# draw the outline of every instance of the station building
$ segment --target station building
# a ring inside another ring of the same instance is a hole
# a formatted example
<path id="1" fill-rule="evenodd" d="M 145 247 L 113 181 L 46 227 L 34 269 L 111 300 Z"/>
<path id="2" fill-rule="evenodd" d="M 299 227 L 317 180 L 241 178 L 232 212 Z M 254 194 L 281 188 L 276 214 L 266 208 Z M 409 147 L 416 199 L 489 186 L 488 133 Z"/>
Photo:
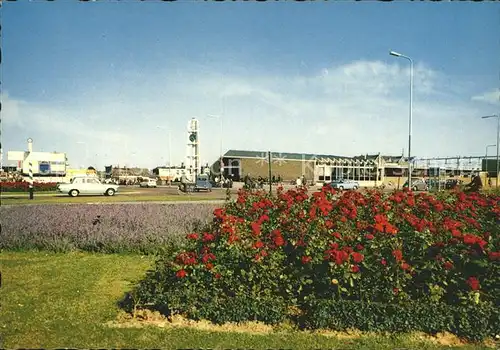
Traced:
<path id="1" fill-rule="evenodd" d="M 270 158 L 271 164 L 271 176 L 280 177 L 284 183 L 291 183 L 303 175 L 309 183 L 322 184 L 338 179 L 347 179 L 357 181 L 363 187 L 371 187 L 384 185 L 390 187 L 399 188 L 408 180 L 408 158 L 400 155 L 367 154 L 353 157 L 337 155 L 294 153 L 285 153 L 271 152 Z M 269 176 L 269 153 L 264 151 L 236 150 L 229 150 L 223 156 L 223 177 L 232 177 L 234 181 L 242 181 L 246 174 L 253 178 L 262 177 L 266 180 Z M 444 179 L 452 177 L 466 179 L 472 171 L 480 171 L 481 169 L 474 165 L 457 162 L 455 168 L 434 166 L 429 162 L 418 162 L 417 159 L 412 158 L 413 165 L 412 178 L 422 178 L 440 176 Z M 213 173 L 220 174 L 220 163 L 218 158 L 212 165 Z"/>

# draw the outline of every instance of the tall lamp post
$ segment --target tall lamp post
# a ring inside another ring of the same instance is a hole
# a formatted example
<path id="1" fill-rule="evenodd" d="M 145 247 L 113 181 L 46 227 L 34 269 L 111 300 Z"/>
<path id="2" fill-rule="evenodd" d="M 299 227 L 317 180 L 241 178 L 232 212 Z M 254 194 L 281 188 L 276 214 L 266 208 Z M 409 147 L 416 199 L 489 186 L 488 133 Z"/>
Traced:
<path id="1" fill-rule="evenodd" d="M 500 135 L 500 114 L 496 115 L 483 116 L 482 119 L 497 118 L 497 129 L 496 156 L 496 187 L 498 190 L 500 177 L 499 174 L 499 155 Z"/>
<path id="2" fill-rule="evenodd" d="M 497 144 L 490 144 L 492 145 L 488 145 L 486 146 L 485 161 L 485 169 L 488 174 L 488 148 L 493 147 L 497 146 L 495 145 Z"/>
<path id="3" fill-rule="evenodd" d="M 411 179 L 412 175 L 411 158 L 411 147 L 412 141 L 411 143 L 412 131 L 412 123 L 413 101 L 413 60 L 409 57 L 394 51 L 390 51 L 390 55 L 397 57 L 403 58 L 409 60 L 410 64 L 410 93 L 409 116 L 409 125 L 408 148 L 408 188 L 411 189 Z"/>
<path id="4" fill-rule="evenodd" d="M 220 184 L 221 189 L 223 186 L 222 178 L 224 173 L 223 154 L 222 155 L 223 149 L 223 119 L 221 116 L 217 115 L 207 115 L 207 117 L 212 118 L 219 119 L 220 123 L 220 156 L 219 161 L 220 169 L 219 169 L 221 177 Z"/>

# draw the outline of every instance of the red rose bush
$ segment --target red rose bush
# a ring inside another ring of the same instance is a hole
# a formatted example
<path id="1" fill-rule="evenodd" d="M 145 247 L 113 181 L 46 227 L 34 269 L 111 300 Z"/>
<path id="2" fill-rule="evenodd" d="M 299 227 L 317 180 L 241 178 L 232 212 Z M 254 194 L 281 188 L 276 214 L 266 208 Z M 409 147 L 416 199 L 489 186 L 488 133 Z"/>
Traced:
<path id="1" fill-rule="evenodd" d="M 182 246 L 172 246 L 157 262 L 156 266 L 133 292 L 144 307 L 155 308 L 167 314 L 182 313 L 192 318 L 203 318 L 218 322 L 257 320 L 275 324 L 289 318 L 302 326 L 312 328 L 327 327 L 339 329 L 355 327 L 359 329 L 401 331 L 420 330 L 432 332 L 447 330 L 472 339 L 480 339 L 498 334 L 500 285 L 499 268 L 500 196 L 455 192 L 437 195 L 401 191 L 385 194 L 375 190 L 338 192 L 326 185 L 319 192 L 309 193 L 304 187 L 284 192 L 281 188 L 275 197 L 262 192 L 240 191 L 237 199 L 214 211 L 213 223 L 202 232 L 188 234 Z"/>

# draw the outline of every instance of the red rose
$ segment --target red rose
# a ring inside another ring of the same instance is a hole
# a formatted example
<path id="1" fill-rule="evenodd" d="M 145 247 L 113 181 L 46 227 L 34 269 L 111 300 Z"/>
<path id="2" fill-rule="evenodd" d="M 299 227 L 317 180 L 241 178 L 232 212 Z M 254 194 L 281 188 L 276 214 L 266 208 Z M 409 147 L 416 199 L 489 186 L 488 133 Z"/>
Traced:
<path id="1" fill-rule="evenodd" d="M 185 270 L 183 269 L 180 270 L 176 272 L 176 277 L 181 278 L 182 278 L 186 277 L 187 274 Z"/>
<path id="2" fill-rule="evenodd" d="M 221 278 L 221 274 L 220 273 L 216 273 L 215 276 L 216 279 L 220 279 Z"/>
<path id="3" fill-rule="evenodd" d="M 452 262 L 446 261 L 448 262 L 443 263 L 445 264 L 443 265 L 446 270 L 451 270 L 454 266 Z"/>
<path id="4" fill-rule="evenodd" d="M 353 257 L 354 262 L 359 263 L 361 263 L 364 259 L 364 255 L 360 253 L 356 252 L 354 252 L 350 255 Z"/>
<path id="5" fill-rule="evenodd" d="M 476 237 L 473 235 L 469 234 L 465 234 L 463 237 L 463 240 L 465 244 L 473 245 L 476 241 Z"/>
<path id="6" fill-rule="evenodd" d="M 374 239 L 374 235 L 370 234 L 366 234 L 365 237 L 367 240 L 373 240 Z"/>
<path id="7" fill-rule="evenodd" d="M 204 233 L 203 236 L 203 241 L 206 242 L 213 241 L 215 238 L 216 237 L 212 234 L 208 233 Z"/>
<path id="8" fill-rule="evenodd" d="M 222 218 L 224 214 L 224 209 L 220 208 L 218 208 L 214 210 L 214 215 L 218 218 Z"/>
<path id="9" fill-rule="evenodd" d="M 261 228 L 259 223 L 253 222 L 252 224 L 251 222 L 251 227 L 253 232 L 255 236 L 257 236 L 261 234 Z"/>
<path id="10" fill-rule="evenodd" d="M 500 252 L 489 252 L 488 257 L 489 255 L 489 259 L 493 261 L 498 260 L 500 260 Z"/>
<path id="11" fill-rule="evenodd" d="M 312 259 L 310 256 L 303 256 L 301 260 L 303 264 L 305 264 L 309 263 Z"/>
<path id="12" fill-rule="evenodd" d="M 261 241 L 258 241 L 254 243 L 253 248 L 256 249 L 262 248 L 264 245 L 265 244 Z"/>
<path id="13" fill-rule="evenodd" d="M 401 250 L 397 249 L 392 252 L 392 254 L 398 262 L 402 260 L 402 254 Z"/>
<path id="14" fill-rule="evenodd" d="M 356 249 L 360 251 L 364 249 L 364 246 L 360 244 L 357 244 L 356 247 Z"/>
<path id="15" fill-rule="evenodd" d="M 410 265 L 405 262 L 404 261 L 401 265 L 401 268 L 404 270 L 408 270 L 410 267 Z"/>
<path id="16" fill-rule="evenodd" d="M 359 266 L 355 265 L 353 265 L 351 269 L 351 272 L 354 273 L 358 273 L 360 270 Z"/>
<path id="17" fill-rule="evenodd" d="M 199 235 L 196 233 L 190 233 L 192 234 L 187 234 L 187 239 L 199 240 L 197 239 L 199 239 Z"/>
<path id="18" fill-rule="evenodd" d="M 387 264 L 387 262 L 385 258 L 382 258 L 380 262 L 383 266 L 386 266 Z"/>
<path id="19" fill-rule="evenodd" d="M 470 287 L 474 291 L 479 289 L 480 287 L 479 281 L 476 277 L 472 276 L 468 278 L 467 283 Z"/>
<path id="20" fill-rule="evenodd" d="M 207 270 L 209 270 L 213 269 L 213 264 L 211 263 L 207 263 L 205 266 Z"/>
<path id="21" fill-rule="evenodd" d="M 275 244 L 275 245 L 279 246 L 283 246 L 285 243 L 285 241 L 282 236 L 276 236 L 276 238 L 275 236 L 273 240 Z"/>

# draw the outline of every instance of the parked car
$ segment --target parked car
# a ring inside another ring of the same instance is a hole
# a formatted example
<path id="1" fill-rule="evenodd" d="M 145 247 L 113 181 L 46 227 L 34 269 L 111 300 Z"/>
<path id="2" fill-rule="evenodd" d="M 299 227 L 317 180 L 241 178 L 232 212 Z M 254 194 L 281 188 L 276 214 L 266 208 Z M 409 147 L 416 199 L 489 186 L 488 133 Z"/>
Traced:
<path id="1" fill-rule="evenodd" d="M 179 185 L 179 190 L 183 192 L 198 192 L 204 190 L 211 192 L 212 190 L 212 184 L 208 176 L 209 175 L 202 174 L 198 175 L 195 182 L 186 182 L 184 185 L 182 184 Z"/>
<path id="2" fill-rule="evenodd" d="M 423 179 L 412 179 L 412 190 L 415 191 L 427 191 L 429 187 L 427 182 Z M 408 181 L 406 181 L 403 186 L 404 188 L 407 187 L 408 187 Z"/>
<path id="3" fill-rule="evenodd" d="M 360 187 L 358 182 L 352 180 L 340 179 L 336 179 L 328 184 L 334 188 L 341 190 L 346 190 L 351 189 L 356 190 Z"/>
<path id="4" fill-rule="evenodd" d="M 203 174 L 197 176 L 194 190 L 198 192 L 199 191 L 204 190 L 208 191 L 212 191 L 212 185 L 209 179 L 208 175 Z"/>
<path id="5" fill-rule="evenodd" d="M 105 184 L 101 183 L 97 177 L 93 176 L 78 176 L 73 178 L 69 184 L 57 184 L 57 190 L 61 193 L 67 194 L 70 196 L 75 197 L 81 194 L 84 195 L 102 195 L 113 196 L 118 190 L 119 186 L 112 184 Z"/>
<path id="6" fill-rule="evenodd" d="M 150 179 L 145 179 L 139 183 L 140 187 L 145 187 L 149 188 L 152 187 L 156 188 L 157 186 L 157 181 L 158 180 L 149 178 Z"/>

